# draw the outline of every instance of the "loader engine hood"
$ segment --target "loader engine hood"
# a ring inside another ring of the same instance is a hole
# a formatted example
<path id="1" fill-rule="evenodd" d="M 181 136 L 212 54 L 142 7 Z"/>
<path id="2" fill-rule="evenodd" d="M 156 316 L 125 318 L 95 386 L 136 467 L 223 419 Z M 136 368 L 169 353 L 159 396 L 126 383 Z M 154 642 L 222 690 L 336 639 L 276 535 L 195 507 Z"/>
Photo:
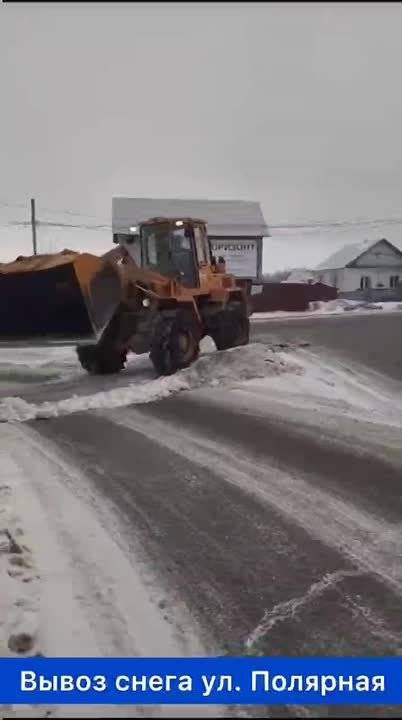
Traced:
<path id="1" fill-rule="evenodd" d="M 18 258 L 15 262 L 0 265 L 0 342 L 27 341 L 56 341 L 72 344 L 78 340 L 97 339 L 115 311 L 121 299 L 121 279 L 117 267 L 106 260 L 92 255 L 64 251 L 58 254 Z"/>

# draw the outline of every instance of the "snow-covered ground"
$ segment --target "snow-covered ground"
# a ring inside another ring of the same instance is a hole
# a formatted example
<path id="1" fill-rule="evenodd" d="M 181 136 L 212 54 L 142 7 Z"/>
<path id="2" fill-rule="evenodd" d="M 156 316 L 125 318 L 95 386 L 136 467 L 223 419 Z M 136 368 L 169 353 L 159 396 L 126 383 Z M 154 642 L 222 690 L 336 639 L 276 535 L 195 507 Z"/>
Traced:
<path id="1" fill-rule="evenodd" d="M 305 311 L 296 312 L 290 311 L 277 311 L 258 313 L 254 313 L 251 317 L 251 321 L 268 320 L 279 320 L 288 319 L 320 317 L 324 315 L 341 315 L 348 314 L 352 315 L 359 314 L 371 314 L 376 311 L 391 312 L 398 312 L 402 311 L 402 302 L 367 302 L 339 299 L 328 301 L 329 302 L 319 301 L 310 304 L 310 308 Z"/>
<path id="2" fill-rule="evenodd" d="M 133 358 L 126 373 L 118 379 L 125 384 L 116 387 L 116 378 L 109 378 L 109 387 L 100 391 L 78 366 L 72 348 L 19 349 L 8 356 L 3 352 L 0 364 L 1 413 L 0 444 L 0 656 L 61 655 L 121 656 L 200 655 L 217 652 L 217 648 L 206 647 L 189 630 L 195 623 L 186 616 L 186 608 L 177 603 L 170 609 L 165 609 L 166 601 L 150 570 L 142 564 L 141 553 L 125 535 L 114 509 L 100 501 L 71 459 L 63 457 L 31 427 L 22 422 L 30 419 L 59 416 L 88 409 L 103 410 L 161 399 L 171 394 L 203 387 L 232 387 L 243 381 L 302 371 L 296 362 L 269 347 L 257 343 L 217 354 L 211 341 L 205 340 L 198 363 L 172 377 L 155 379 L 148 358 Z M 41 403 L 31 403 L 17 396 L 36 384 L 42 393 L 73 380 L 73 387 L 92 387 L 92 393 Z M 79 714 L 81 708 L 41 708 L 24 709 L 24 714 L 34 716 Z M 188 715 L 189 709 L 161 707 L 156 714 L 160 717 Z M 191 708 L 189 717 L 219 716 L 219 709 Z M 118 707 L 115 711 L 137 717 L 139 709 Z M 14 395 L 6 396 L 11 379 L 14 384 Z M 13 711 L 7 708 L 7 717 L 13 717 Z"/>
<path id="3" fill-rule="evenodd" d="M 149 372 L 143 373 L 144 365 L 150 365 L 149 360 L 141 356 L 133 359 L 125 382 L 124 375 L 120 376 L 124 384 L 116 387 L 115 378 L 108 378 L 109 389 L 96 391 L 96 382 L 91 384 L 92 392 L 88 394 L 74 394 L 66 399 L 37 403 L 28 402 L 16 394 L 0 399 L 0 421 L 23 421 L 69 414 L 90 409 L 118 407 L 155 401 L 181 391 L 193 389 L 207 385 L 232 384 L 239 381 L 257 377 L 264 377 L 288 371 L 297 372 L 297 366 L 290 362 L 286 362 L 271 348 L 257 343 L 216 354 L 211 344 L 205 343 L 206 349 L 194 365 L 172 376 L 157 378 L 149 377 Z M 53 361 L 52 372 L 59 375 L 62 380 L 65 376 L 65 367 L 69 369 L 69 378 L 71 378 L 69 360 L 70 349 L 65 348 L 66 355 L 59 354 Z M 78 367 L 74 371 L 84 384 L 89 379 Z M 40 378 L 44 368 L 38 363 L 38 377 Z M 0 390 L 2 384 L 1 365 L 0 367 Z M 32 368 L 30 377 L 34 377 L 35 370 Z M 59 367 L 56 363 L 61 360 Z M 137 367 L 139 372 L 134 372 Z"/>
<path id="4" fill-rule="evenodd" d="M 245 380 L 232 389 L 229 398 L 233 407 L 250 407 L 254 413 L 268 403 L 279 403 L 284 409 L 284 415 L 290 417 L 296 410 L 300 411 L 299 417 L 303 417 L 303 422 L 310 422 L 318 412 L 323 421 L 328 417 L 341 423 L 345 418 L 357 421 L 362 421 L 386 428 L 402 428 L 402 384 L 390 380 L 372 370 L 364 369 L 352 363 L 321 354 L 318 356 L 305 348 L 299 348 L 296 353 L 282 352 L 282 358 L 285 363 L 297 361 L 298 371 L 291 374 L 280 374 L 270 377 Z"/>
<path id="5" fill-rule="evenodd" d="M 0 656 L 11 655 L 22 652 L 31 654 L 37 652 L 38 629 L 37 622 L 39 607 L 39 578 L 25 532 L 19 511 L 19 495 L 20 491 L 18 471 L 10 456 L 10 452 L 5 453 L 3 447 L 1 455 L 0 518 Z"/>
<path id="6" fill-rule="evenodd" d="M 9 389 L 12 393 L 23 385 L 41 382 L 52 382 L 70 378 L 77 374 L 79 368 L 74 347 L 59 346 L 33 347 L 26 347 L 22 345 L 16 348 L 6 347 L 0 347 L 0 392 Z"/>
<path id="7" fill-rule="evenodd" d="M 141 551 L 128 542 L 113 508 L 101 503 L 71 459 L 67 461 L 25 421 L 37 418 L 55 417 L 89 409 L 113 414 L 113 408 L 154 401 L 175 393 L 195 390 L 212 394 L 223 387 L 227 388 L 227 402 L 243 412 L 257 413 L 273 402 L 281 407 L 284 417 L 291 417 L 298 411 L 302 422 L 309 423 L 314 413 L 333 419 L 364 420 L 387 432 L 402 427 L 402 391 L 390 387 L 382 377 L 330 358 L 318 357 L 304 347 L 285 348 L 258 343 L 220 353 L 215 352 L 213 343 L 206 341 L 200 358 L 192 367 L 167 378 L 154 378 L 147 357 L 133 358 L 126 374 L 122 373 L 117 388 L 112 377 L 101 391 L 96 384 L 85 385 L 89 381 L 76 362 L 74 350 L 70 348 L 22 349 L 9 355 L 2 350 L 0 365 L 0 417 L 3 422 L 0 426 L 0 656 L 43 654 L 79 655 L 81 646 L 85 655 L 198 655 L 207 652 L 196 633 L 189 636 L 185 607 L 179 605 L 171 609 L 170 622 L 162 622 L 158 608 L 164 600 L 150 570 L 142 565 Z M 17 395 L 36 383 L 55 388 L 66 380 L 86 386 L 84 394 L 73 393 L 71 397 L 40 402 L 30 402 Z M 158 716 L 167 717 L 178 709 L 161 708 Z M 136 715 L 139 709 L 119 707 L 118 711 Z M 66 714 L 64 710 L 49 708 L 51 715 Z M 13 395 L 6 395 L 11 381 L 14 385 Z M 176 632 L 185 623 L 186 633 Z M 196 717 L 197 709 L 193 708 L 191 717 Z M 116 422 L 122 422 L 118 412 Z"/>
<path id="8" fill-rule="evenodd" d="M 99 500 L 73 462 L 68 462 L 32 428 L 8 423 L 1 426 L 0 437 L 0 657 L 39 655 L 73 657 L 197 656 L 215 652 L 215 648 L 205 647 L 191 630 L 194 625 L 185 607 L 178 601 L 171 607 L 149 568 L 144 566 L 140 551 L 126 536 L 114 509 Z M 109 716 L 143 717 L 143 708 L 136 706 L 41 706 L 0 707 L 0 717 L 17 717 L 20 712 L 26 717 L 95 717 Z M 173 706 L 153 708 L 152 717 L 220 717 L 220 708 L 187 708 Z"/>
<path id="9" fill-rule="evenodd" d="M 319 359 L 303 346 L 283 347 L 259 342 L 217 353 L 211 340 L 207 337 L 203 342 L 200 358 L 192 366 L 169 377 L 155 377 L 151 364 L 147 356 L 131 356 L 126 371 L 117 376 L 102 378 L 88 376 L 78 365 L 73 347 L 41 348 L 14 350 L 14 366 L 2 349 L 0 364 L 0 422 L 21 422 L 42 418 L 56 417 L 89 410 L 98 410 L 152 402 L 180 392 L 211 387 L 252 388 L 263 397 L 280 397 L 283 402 L 302 405 L 306 408 L 326 405 L 331 410 L 341 411 L 343 407 L 349 413 L 366 411 L 378 415 L 379 408 L 392 402 L 386 413 L 388 423 L 398 414 L 400 389 L 392 386 L 392 391 L 383 388 L 383 378 L 373 372 L 360 370 L 333 358 L 326 360 L 322 354 Z M 23 397 L 27 388 L 38 387 L 38 394 L 45 400 L 33 402 Z M 49 387 L 56 399 L 48 400 Z M 13 384 L 13 391 L 9 393 L 10 379 Z"/>

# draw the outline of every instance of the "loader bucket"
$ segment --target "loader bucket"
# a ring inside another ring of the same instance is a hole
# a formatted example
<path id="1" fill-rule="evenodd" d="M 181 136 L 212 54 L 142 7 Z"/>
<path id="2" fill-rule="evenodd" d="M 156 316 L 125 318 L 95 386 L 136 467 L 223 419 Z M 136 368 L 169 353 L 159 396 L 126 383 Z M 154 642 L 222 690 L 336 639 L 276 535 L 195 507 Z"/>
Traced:
<path id="1" fill-rule="evenodd" d="M 121 299 L 121 283 L 118 268 L 112 264 L 93 255 L 65 252 L 54 255 L 20 258 L 12 263 L 0 265 L 0 343 L 18 342 L 57 341 L 66 344 L 97 339 L 111 318 Z"/>

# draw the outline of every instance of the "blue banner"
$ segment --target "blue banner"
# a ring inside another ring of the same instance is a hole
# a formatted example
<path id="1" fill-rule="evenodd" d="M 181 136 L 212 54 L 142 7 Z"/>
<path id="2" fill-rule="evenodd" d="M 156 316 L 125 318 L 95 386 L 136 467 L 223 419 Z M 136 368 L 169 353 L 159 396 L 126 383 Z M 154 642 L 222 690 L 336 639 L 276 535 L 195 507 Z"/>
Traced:
<path id="1" fill-rule="evenodd" d="M 101 659 L 97 658 L 35 658 L 20 659 L 0 658 L 0 703 L 9 704 L 237 704 L 367 704 L 402 705 L 402 658 L 286 658 L 280 657 L 172 658 Z"/>

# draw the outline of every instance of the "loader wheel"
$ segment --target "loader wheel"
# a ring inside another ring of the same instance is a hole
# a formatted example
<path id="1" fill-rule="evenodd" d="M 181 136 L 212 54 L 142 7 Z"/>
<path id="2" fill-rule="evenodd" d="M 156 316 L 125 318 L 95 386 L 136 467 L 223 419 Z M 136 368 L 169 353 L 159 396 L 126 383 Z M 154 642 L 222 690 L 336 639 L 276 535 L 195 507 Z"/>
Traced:
<path id="1" fill-rule="evenodd" d="M 158 375 L 171 375 L 178 371 L 191 365 L 199 356 L 200 330 L 196 321 L 191 312 L 179 310 L 177 311 L 161 311 L 154 328 L 153 337 L 151 343 L 150 358 Z"/>
<path id="2" fill-rule="evenodd" d="M 233 301 L 223 310 L 217 315 L 214 323 L 214 327 L 211 332 L 211 336 L 218 350 L 225 350 L 234 347 L 246 345 L 249 343 L 249 339 L 250 323 L 247 310 L 243 303 L 237 301 Z"/>
<path id="3" fill-rule="evenodd" d="M 112 374 L 120 372 L 124 367 L 126 359 L 126 352 L 120 352 L 113 350 L 107 350 L 104 348 L 100 348 L 96 345 L 86 345 L 76 347 L 78 358 L 82 367 L 90 374 Z"/>

